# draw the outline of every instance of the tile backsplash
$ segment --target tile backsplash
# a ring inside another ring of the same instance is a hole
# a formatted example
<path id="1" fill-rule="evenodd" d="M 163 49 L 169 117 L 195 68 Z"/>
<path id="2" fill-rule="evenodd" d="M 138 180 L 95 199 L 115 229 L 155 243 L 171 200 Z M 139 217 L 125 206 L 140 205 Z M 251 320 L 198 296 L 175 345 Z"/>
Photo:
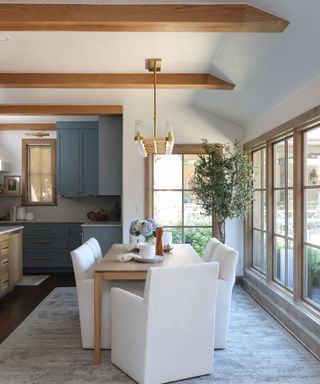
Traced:
<path id="1" fill-rule="evenodd" d="M 41 206 L 37 207 L 33 206 L 27 206 L 25 211 L 34 213 L 36 221 L 52 221 L 56 222 L 61 221 L 72 221 L 70 222 L 78 221 L 80 222 L 87 221 L 87 213 L 90 211 L 102 209 L 110 209 L 118 203 L 121 207 L 121 196 L 109 196 L 86 198 L 73 198 L 59 197 L 58 195 L 57 202 L 57 206 Z M 21 197 L 8 197 L 0 196 L 0 217 L 5 216 L 9 211 L 9 206 L 21 206 Z"/>

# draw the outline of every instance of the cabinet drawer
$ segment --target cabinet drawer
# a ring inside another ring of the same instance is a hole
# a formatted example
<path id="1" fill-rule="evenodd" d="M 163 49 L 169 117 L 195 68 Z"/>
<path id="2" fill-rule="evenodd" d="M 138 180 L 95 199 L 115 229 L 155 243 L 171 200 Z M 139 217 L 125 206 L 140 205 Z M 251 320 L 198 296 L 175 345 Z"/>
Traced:
<path id="1" fill-rule="evenodd" d="M 62 248 L 67 249 L 68 247 L 68 238 L 65 236 L 56 236 L 58 237 L 44 236 L 46 235 L 40 236 L 33 236 L 25 237 L 24 240 L 24 249 L 32 248 L 33 249 L 37 249 L 42 248 L 45 252 L 50 249 L 57 249 Z"/>
<path id="2" fill-rule="evenodd" d="M 0 259 L 3 256 L 7 256 L 9 253 L 9 239 L 7 240 L 1 241 L 0 244 Z"/>
<path id="3" fill-rule="evenodd" d="M 67 235 L 68 233 L 68 225 L 66 224 L 53 224 L 49 223 L 51 224 L 30 224 L 25 226 L 24 231 L 24 236 L 42 235 L 46 236 L 48 235 L 52 236 Z"/>
<path id="4" fill-rule="evenodd" d="M 5 241 L 9 241 L 9 236 L 11 235 L 7 234 L 0 234 L 0 244 Z"/>
<path id="5" fill-rule="evenodd" d="M 71 256 L 67 250 L 43 250 L 37 249 L 29 250 L 25 250 L 24 255 L 24 268 L 66 268 L 70 266 L 68 259 Z"/>
<path id="6" fill-rule="evenodd" d="M 9 276 L 8 271 L 4 271 L 0 272 L 0 295 L 9 289 Z"/>

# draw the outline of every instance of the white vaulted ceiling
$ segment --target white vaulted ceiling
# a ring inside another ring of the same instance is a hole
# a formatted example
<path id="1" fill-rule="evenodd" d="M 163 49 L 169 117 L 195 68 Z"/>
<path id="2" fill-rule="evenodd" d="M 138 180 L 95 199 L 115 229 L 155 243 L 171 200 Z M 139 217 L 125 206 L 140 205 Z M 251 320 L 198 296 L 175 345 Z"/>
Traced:
<path id="1" fill-rule="evenodd" d="M 0 72 L 86 72 L 90 73 L 113 72 L 131 73 L 136 72 L 145 73 L 144 62 L 147 57 L 161 57 L 163 61 L 162 72 L 187 72 L 212 73 L 236 84 L 234 91 L 208 90 L 159 90 L 159 103 L 171 105 L 191 104 L 238 124 L 245 126 L 310 82 L 320 77 L 320 25 L 319 21 L 320 9 L 320 0 L 253 0 L 246 3 L 270 12 L 289 21 L 289 26 L 281 33 L 191 33 L 101 32 L 15 32 L 5 31 L 10 37 L 10 41 L 0 42 Z M 73 89 L 0 89 L 0 103 L 107 104 L 152 103 L 151 90 Z M 196 3 L 196 1 L 150 1 L 147 3 Z M 112 1 L 78 1 L 68 3 L 121 3 Z M 243 1 L 202 1 L 200 3 L 243 3 Z M 47 1 L 47 3 L 66 3 L 69 1 Z M 120 1 L 124 3 L 141 3 L 141 1 Z M 0 2 L 7 3 L 19 2 L 6 0 Z M 42 3 L 34 0 L 33 3 Z"/>

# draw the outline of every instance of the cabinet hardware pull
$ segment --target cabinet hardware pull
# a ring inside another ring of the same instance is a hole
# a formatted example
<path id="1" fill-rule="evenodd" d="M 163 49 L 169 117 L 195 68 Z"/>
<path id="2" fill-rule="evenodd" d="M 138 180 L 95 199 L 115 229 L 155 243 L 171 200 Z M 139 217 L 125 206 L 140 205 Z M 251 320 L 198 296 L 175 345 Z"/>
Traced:
<path id="1" fill-rule="evenodd" d="M 51 258 L 49 257 L 32 257 L 31 260 L 51 260 Z"/>
<path id="2" fill-rule="evenodd" d="M 36 244 L 50 244 L 50 241 L 38 241 L 34 240 L 36 241 L 31 241 L 31 243 Z"/>
<path id="3" fill-rule="evenodd" d="M 50 231 L 50 228 L 34 228 L 30 231 Z"/>

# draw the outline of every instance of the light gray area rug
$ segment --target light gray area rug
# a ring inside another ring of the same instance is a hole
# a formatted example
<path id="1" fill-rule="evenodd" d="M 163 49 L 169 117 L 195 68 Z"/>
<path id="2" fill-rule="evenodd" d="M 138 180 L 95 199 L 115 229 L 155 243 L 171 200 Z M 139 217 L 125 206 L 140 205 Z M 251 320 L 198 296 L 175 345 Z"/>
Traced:
<path id="1" fill-rule="evenodd" d="M 79 323 L 75 288 L 56 288 L 34 311 L 0 346 L 0 384 L 79 384 L 134 383 L 129 377 L 110 363 L 110 351 L 102 351 L 102 365 L 93 367 L 93 352 L 81 349 Z M 242 289 L 237 287 L 234 291 L 229 338 L 227 349 L 215 352 L 214 375 L 181 381 L 190 384 L 202 384 L 207 383 L 230 384 L 277 383 L 282 384 L 320 384 L 320 362 L 316 359 L 285 330 L 250 298 Z"/>

